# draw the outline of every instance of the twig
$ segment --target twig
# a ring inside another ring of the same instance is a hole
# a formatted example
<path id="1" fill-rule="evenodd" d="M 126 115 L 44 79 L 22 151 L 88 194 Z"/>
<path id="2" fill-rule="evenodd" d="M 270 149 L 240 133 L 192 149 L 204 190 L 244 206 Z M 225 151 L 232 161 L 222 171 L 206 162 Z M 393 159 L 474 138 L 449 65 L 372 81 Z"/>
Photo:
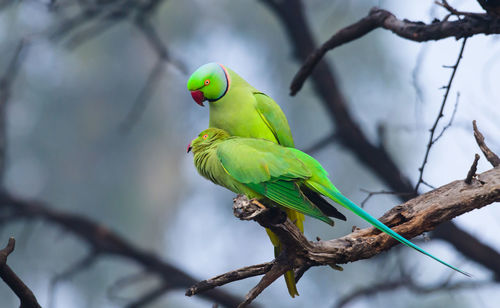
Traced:
<path id="1" fill-rule="evenodd" d="M 42 202 L 34 200 L 26 200 L 15 197 L 5 192 L 0 192 L 0 209 L 14 213 L 17 217 L 27 219 L 42 219 L 60 227 L 89 245 L 93 251 L 102 255 L 107 255 L 116 256 L 141 266 L 144 270 L 155 274 L 166 284 L 170 285 L 172 289 L 184 289 L 196 283 L 195 279 L 183 271 L 172 265 L 160 259 L 156 254 L 140 249 L 108 228 L 85 217 L 50 208 Z M 221 290 L 213 290 L 202 294 L 208 299 L 226 306 L 237 306 L 241 299 Z"/>
<path id="2" fill-rule="evenodd" d="M 125 277 L 120 278 L 116 281 L 107 289 L 107 295 L 110 300 L 116 301 L 120 300 L 121 301 L 128 301 L 131 299 L 127 298 L 123 298 L 118 296 L 117 294 L 120 290 L 149 277 L 152 273 L 142 271 L 142 272 L 137 273 L 125 276 Z"/>
<path id="3" fill-rule="evenodd" d="M 464 49 L 468 38 L 464 38 L 461 47 L 459 54 L 455 63 L 452 67 L 452 72 L 449 80 L 447 86 L 444 87 L 446 90 L 442 100 L 440 109 L 438 114 L 435 120 L 433 125 L 430 130 L 430 134 L 423 161 L 419 169 L 419 177 L 414 190 L 417 194 L 420 184 L 425 184 L 423 177 L 424 169 L 428 159 L 430 151 L 433 145 L 442 134 L 439 135 L 438 138 L 434 139 L 434 135 L 438 124 L 440 120 L 444 115 L 443 113 L 451 87 L 453 81 L 457 70 L 463 55 Z M 450 124 L 453 118 L 452 115 L 450 122 Z M 443 132 L 445 130 L 443 127 Z M 458 95 L 457 98 L 458 101 Z"/>
<path id="4" fill-rule="evenodd" d="M 412 81 L 412 85 L 415 91 L 416 97 L 416 101 L 419 102 L 423 102 L 424 100 L 424 96 L 423 91 L 421 85 L 419 81 L 419 77 L 423 61 L 425 57 L 427 50 L 427 46 L 429 45 L 425 45 L 420 48 L 420 49 L 417 56 L 416 62 L 411 74 Z"/>
<path id="5" fill-rule="evenodd" d="M 272 283 L 286 272 L 291 269 L 289 264 L 278 262 L 274 263 L 270 270 L 266 273 L 255 287 L 251 289 L 245 297 L 245 301 L 238 305 L 238 308 L 246 307 L 266 288 Z"/>
<path id="6" fill-rule="evenodd" d="M 458 17 L 459 16 L 466 16 L 475 17 L 479 14 L 475 13 L 465 12 L 459 11 L 452 7 L 446 0 L 442 0 L 441 2 L 437 1 L 433 2 L 437 5 L 442 7 L 446 9 L 449 13 L 443 20 L 443 21 L 447 21 L 449 18 L 449 17 L 453 15 Z"/>
<path id="7" fill-rule="evenodd" d="M 297 284 L 307 270 L 308 270 L 313 266 L 310 264 L 306 264 L 304 265 L 295 271 L 295 281 Z"/>
<path id="8" fill-rule="evenodd" d="M 18 43 L 14 52 L 14 53 L 9 62 L 7 68 L 0 78 L 0 182 L 2 181 L 5 172 L 7 148 L 7 124 L 6 113 L 8 102 L 11 96 L 11 91 L 12 85 L 18 74 L 22 60 L 26 54 L 26 49 L 30 42 L 26 39 L 21 39 Z"/>
<path id="9" fill-rule="evenodd" d="M 472 180 L 476 173 L 477 169 L 478 159 L 479 161 L 480 157 L 476 152 L 475 157 L 473 163 L 470 168 L 466 177 L 464 181 L 467 184 L 471 184 L 472 182 Z"/>
<path id="10" fill-rule="evenodd" d="M 500 254 L 494 249 L 486 245 L 479 241 L 473 236 L 459 228 L 454 224 L 450 222 L 444 222 L 442 227 L 435 229 L 432 234 L 434 239 L 443 239 L 455 247 L 464 256 L 492 270 L 494 278 L 497 282 L 500 282 Z M 480 175 L 477 179 L 481 180 Z M 471 187 L 475 185 L 467 185 Z"/>
<path id="11" fill-rule="evenodd" d="M 376 283 L 365 288 L 361 288 L 343 297 L 335 304 L 334 308 L 341 308 L 361 297 L 369 297 L 379 293 L 396 291 L 398 289 L 405 288 L 416 294 L 428 294 L 437 292 L 457 290 L 467 288 L 471 288 L 483 285 L 491 284 L 492 283 L 487 281 L 475 282 L 462 282 L 452 283 L 448 280 L 445 281 L 436 285 L 422 285 L 415 282 L 409 275 L 405 275 L 398 279 Z"/>
<path id="12" fill-rule="evenodd" d="M 476 124 L 476 120 L 473 120 L 473 126 L 474 136 L 478 145 L 488 161 L 489 161 L 492 166 L 495 167 L 500 165 L 500 159 L 495 153 L 491 151 L 487 145 L 485 144 L 484 137 L 480 131 L 478 129 Z"/>
<path id="13" fill-rule="evenodd" d="M 500 34 L 500 19 L 495 18 L 484 14 L 468 13 L 460 13 L 466 17 L 456 21 L 439 21 L 428 24 L 413 21 L 397 19 L 391 12 L 377 8 L 372 8 L 367 16 L 355 23 L 340 30 L 336 33 L 318 49 L 311 53 L 295 76 L 290 87 L 292 95 L 295 95 L 302 87 L 305 81 L 311 74 L 315 67 L 328 51 L 362 37 L 377 28 L 384 28 L 403 38 L 414 41 L 419 42 L 434 40 L 438 40 L 450 37 L 454 37 L 457 39 L 469 37 L 478 34 Z"/>
<path id="14" fill-rule="evenodd" d="M 442 129 L 441 131 L 436 138 L 435 137 L 433 143 L 435 143 L 443 136 L 444 132 L 452 126 L 456 113 L 457 112 L 460 95 L 459 91 L 458 93 L 457 91 L 457 95 L 453 111 L 449 121 Z"/>
<path id="15" fill-rule="evenodd" d="M 317 141 L 312 145 L 307 148 L 304 152 L 311 154 L 319 151 L 330 144 L 335 142 L 339 137 L 337 134 L 333 133 L 326 136 Z"/>
<path id="16" fill-rule="evenodd" d="M 280 213 L 272 210 L 263 210 L 241 195 L 233 201 L 234 215 L 243 220 L 251 219 L 256 221 L 262 226 L 269 229 L 278 237 L 284 248 L 281 254 L 271 263 L 254 266 L 251 273 L 267 272 L 265 278 L 248 294 L 246 303 L 252 300 L 264 289 L 278 277 L 288 270 L 304 268 L 303 272 L 313 266 L 342 264 L 372 257 L 394 246 L 398 243 L 387 235 L 372 227 L 356 230 L 352 233 L 341 238 L 324 241 L 308 241 L 292 222 L 288 219 L 284 220 Z M 380 218 L 381 221 L 406 238 L 412 238 L 422 233 L 433 229 L 438 225 L 466 212 L 500 200 L 500 169 L 494 168 L 477 176 L 483 185 L 466 185 L 463 180 L 458 180 L 412 199 L 404 204 L 396 206 Z M 203 282 L 204 290 L 248 277 L 253 276 L 245 273 L 252 267 L 242 268 L 241 273 L 237 270 Z M 195 293 L 188 289 L 187 296 L 203 291 L 198 288 Z"/>
<path id="17" fill-rule="evenodd" d="M 414 192 L 414 186 L 406 175 L 401 171 L 385 149 L 373 145 L 362 131 L 359 124 L 355 121 L 348 108 L 348 103 L 340 89 L 336 73 L 333 66 L 325 61 L 320 61 L 311 76 L 313 86 L 332 121 L 336 132 L 339 137 L 339 142 L 353 153 L 359 161 L 373 171 L 387 186 L 391 191 L 408 192 Z M 317 49 L 311 28 L 304 13 L 303 1 L 297 0 L 280 1 L 276 0 L 261 0 L 261 2 L 268 6 L 281 22 L 284 30 L 288 36 L 291 43 L 293 55 L 300 64 L 304 64 L 312 52 Z M 500 20 L 489 16 L 489 21 L 484 21 L 479 14 L 477 19 L 466 17 L 459 21 L 446 23 L 440 22 L 434 22 L 428 26 L 391 18 L 393 25 L 400 24 L 408 31 L 422 38 L 421 34 L 426 34 L 431 28 L 434 33 L 449 33 L 455 31 L 462 34 L 477 28 L 468 26 L 483 24 L 486 32 L 490 34 L 490 25 L 493 32 L 500 29 Z M 491 248 L 452 223 L 437 228 L 452 228 L 470 236 L 469 240 L 473 242 L 473 246 L 480 247 L 475 251 L 484 250 L 494 251 L 494 257 L 500 259 L 500 254 Z M 487 267 L 493 272 L 500 273 L 500 266 L 487 260 L 473 250 L 467 256 L 472 260 L 478 262 Z M 459 251 L 466 249 L 469 243 L 456 242 L 453 233 L 444 231 L 443 240 L 455 243 L 455 248 Z M 407 196 L 400 196 L 400 200 L 406 201 L 416 195 L 412 194 Z M 424 32 L 418 32 L 423 28 Z"/>
<path id="18" fill-rule="evenodd" d="M 129 304 L 125 305 L 125 308 L 137 308 L 145 306 L 156 300 L 163 295 L 172 288 L 171 287 L 171 286 L 164 284 L 162 284 L 143 295 L 141 296 L 136 300 Z"/>
<path id="19" fill-rule="evenodd" d="M 10 267 L 6 264 L 8 256 L 14 251 L 15 245 L 15 239 L 12 237 L 10 237 L 8 243 L 4 249 L 0 250 L 0 276 L 2 279 L 17 296 L 20 301 L 20 308 L 41 308 L 34 294 L 24 283 Z"/>
<path id="20" fill-rule="evenodd" d="M 99 254 L 96 252 L 91 252 L 86 256 L 64 271 L 56 275 L 51 279 L 49 287 L 49 292 L 48 307 L 54 307 L 56 292 L 57 287 L 60 282 L 68 279 L 80 272 L 88 268 L 96 261 Z"/>
<path id="21" fill-rule="evenodd" d="M 158 85 L 160 80 L 163 73 L 164 63 L 160 58 L 152 69 L 144 86 L 139 93 L 127 115 L 119 127 L 119 131 L 123 134 L 128 134 L 142 116 L 155 89 Z"/>
<path id="22" fill-rule="evenodd" d="M 411 195 L 414 193 L 404 192 L 396 192 L 381 190 L 383 191 L 371 191 L 364 189 L 360 189 L 361 191 L 366 193 L 368 194 L 365 198 L 360 204 L 361 207 L 363 208 L 366 203 L 372 196 L 377 195 L 395 195 L 402 196 Z"/>
<path id="23" fill-rule="evenodd" d="M 197 283 L 188 289 L 185 294 L 187 296 L 192 296 L 197 294 L 231 282 L 248 278 L 264 274 L 270 270 L 273 264 L 272 262 L 254 265 L 242 268 L 232 271 L 226 273 Z"/>
<path id="24" fill-rule="evenodd" d="M 170 62 L 180 70 L 184 71 L 183 65 L 175 61 L 171 61 L 166 45 L 161 39 L 157 32 L 156 28 L 152 25 L 150 19 L 163 0 L 125 1 L 110 0 L 108 1 L 93 3 L 84 5 L 81 12 L 77 15 L 62 22 L 53 32 L 51 36 L 53 40 L 60 40 L 69 37 L 66 44 L 69 49 L 73 49 L 84 43 L 88 40 L 102 34 L 122 21 L 133 20 L 133 24 L 140 32 L 146 40 L 148 44 L 152 47 L 158 58 L 157 62 L 150 72 L 147 81 L 139 93 L 126 117 L 120 125 L 118 130 L 122 133 L 128 133 L 132 129 L 142 116 L 155 89 L 161 78 L 165 63 Z"/>

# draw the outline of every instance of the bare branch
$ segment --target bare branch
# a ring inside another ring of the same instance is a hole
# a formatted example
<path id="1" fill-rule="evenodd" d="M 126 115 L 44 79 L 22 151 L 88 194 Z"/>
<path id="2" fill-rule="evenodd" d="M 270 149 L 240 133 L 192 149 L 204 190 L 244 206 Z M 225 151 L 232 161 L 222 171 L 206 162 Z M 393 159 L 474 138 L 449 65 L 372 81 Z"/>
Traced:
<path id="1" fill-rule="evenodd" d="M 7 135 L 6 113 L 7 105 L 11 95 L 11 90 L 12 84 L 16 78 L 23 58 L 26 53 L 26 49 L 28 45 L 28 41 L 22 38 L 17 45 L 13 55 L 5 71 L 0 78 L 0 179 L 2 179 L 5 171 L 7 147 Z"/>
<path id="2" fill-rule="evenodd" d="M 144 86 L 139 93 L 126 117 L 120 125 L 119 127 L 119 131 L 124 134 L 128 134 L 142 116 L 155 89 L 158 85 L 163 73 L 164 63 L 162 59 L 159 59 L 158 61 L 152 69 Z"/>
<path id="3" fill-rule="evenodd" d="M 466 281 L 464 282 L 450 283 L 448 280 L 436 285 L 422 285 L 413 280 L 408 274 L 398 279 L 376 283 L 365 288 L 361 288 L 341 298 L 335 305 L 336 308 L 342 308 L 353 301 L 362 297 L 369 297 L 382 292 L 392 292 L 401 288 L 405 288 L 414 293 L 419 294 L 428 294 L 437 292 L 448 291 L 477 287 L 482 285 L 491 284 L 491 282 L 470 282 Z"/>
<path id="4" fill-rule="evenodd" d="M 375 173 L 378 177 L 384 181 L 390 190 L 400 192 L 414 192 L 414 186 L 407 177 L 401 171 L 384 148 L 373 145 L 361 130 L 359 125 L 354 119 L 347 107 L 348 104 L 340 89 L 333 66 L 325 61 L 320 61 L 311 76 L 314 89 L 320 98 L 334 125 L 340 143 L 353 152 L 358 159 Z M 314 52 L 316 47 L 312 32 L 306 18 L 302 1 L 296 0 L 279 1 L 275 0 L 260 0 L 271 9 L 281 21 L 284 29 L 289 37 L 295 57 L 302 63 L 306 62 L 310 54 Z M 455 242 L 453 233 L 443 230 L 442 239 L 454 243 L 455 248 L 460 252 L 467 249 L 469 258 L 486 266 L 493 272 L 500 273 L 500 268 L 493 263 L 486 260 L 479 254 L 475 255 L 474 250 L 468 251 L 468 243 Z M 491 251 L 493 249 L 450 222 L 438 228 L 448 228 L 468 235 L 474 246 L 479 247 L 476 251 L 485 250 Z M 415 196 L 414 193 L 407 196 L 400 196 L 401 201 L 405 201 Z M 407 26 L 418 27 L 418 23 L 413 24 L 410 22 Z M 494 256 L 500 258 L 500 254 L 495 251 Z M 498 20 L 491 23 L 500 23 Z"/>
<path id="5" fill-rule="evenodd" d="M 264 274 L 270 270 L 273 264 L 272 262 L 254 265 L 242 268 L 232 271 L 226 273 L 197 283 L 188 289 L 185 294 L 187 296 L 192 296 L 197 294 L 231 282 L 248 278 Z"/>
<path id="6" fill-rule="evenodd" d="M 271 268 L 262 278 L 256 286 L 250 290 L 248 294 L 245 297 L 245 301 L 241 303 L 238 307 L 239 308 L 247 307 L 261 292 L 277 279 L 290 270 L 290 265 L 285 262 L 279 262 L 279 257 Z"/>
<path id="7" fill-rule="evenodd" d="M 442 227 L 436 228 L 432 234 L 433 238 L 445 240 L 459 250 L 461 254 L 468 258 L 489 269 L 494 273 L 496 282 L 500 281 L 500 254 L 494 249 L 480 241 L 475 237 L 459 228 L 454 224 L 450 222 L 444 222 Z M 480 185 L 481 177 L 477 180 L 479 181 L 473 180 L 471 185 Z"/>
<path id="8" fill-rule="evenodd" d="M 88 268 L 97 260 L 98 253 L 92 252 L 86 256 L 67 269 L 60 273 L 56 275 L 51 279 L 49 287 L 49 292 L 48 307 L 53 307 L 56 294 L 56 288 L 60 282 L 71 278 L 71 277 Z"/>
<path id="9" fill-rule="evenodd" d="M 333 133 L 334 134 L 329 134 L 326 136 L 317 141 L 312 145 L 307 148 L 304 152 L 311 154 L 319 151 L 330 144 L 334 143 L 339 137 L 337 134 Z"/>
<path id="10" fill-rule="evenodd" d="M 125 276 L 120 278 L 111 285 L 107 290 L 107 295 L 110 300 L 117 301 L 119 300 L 124 301 L 128 301 L 129 299 L 118 296 L 118 292 L 123 289 L 129 286 L 139 282 L 151 276 L 151 273 L 145 272 L 140 272 Z"/>
<path id="11" fill-rule="evenodd" d="M 344 44 L 348 43 L 361 37 L 378 28 L 386 29 L 403 38 L 414 41 L 419 42 L 434 40 L 438 40 L 450 37 L 454 37 L 457 39 L 469 37 L 478 34 L 500 34 L 500 18 L 495 17 L 482 14 L 468 13 L 464 18 L 454 21 L 443 20 L 428 24 L 413 21 L 397 19 L 391 12 L 376 8 L 372 8 L 367 16 L 355 23 L 338 31 L 327 41 L 310 55 L 294 77 L 291 86 L 291 94 L 295 95 L 301 88 L 306 79 L 310 76 L 315 67 L 328 51 Z"/>
<path id="12" fill-rule="evenodd" d="M 368 194 L 362 202 L 360 203 L 360 207 L 362 207 L 363 208 L 367 201 L 372 197 L 376 195 L 391 195 L 404 196 L 411 195 L 414 193 L 402 192 L 396 192 L 381 190 L 383 191 L 369 191 L 365 189 L 362 189 L 360 190 Z"/>
<path id="13" fill-rule="evenodd" d="M 125 307 L 128 308 L 136 308 L 143 307 L 158 299 L 161 296 L 171 289 L 170 285 L 163 284 L 153 289 L 145 294 L 141 296 L 136 300 L 131 303 L 126 305 Z"/>
<path id="14" fill-rule="evenodd" d="M 41 308 L 36 298 L 32 292 L 17 275 L 10 267 L 6 264 L 8 256 L 14 251 L 15 245 L 15 240 L 12 236 L 9 240 L 7 245 L 4 249 L 0 250 L 0 277 L 18 297 L 21 303 L 19 308 Z"/>
<path id="15" fill-rule="evenodd" d="M 500 159 L 495 153 L 491 151 L 487 145 L 485 144 L 484 137 L 477 127 L 476 122 L 477 121 L 473 120 L 473 126 L 474 136 L 475 138 L 477 143 L 485 156 L 494 168 L 495 167 L 500 165 Z"/>
<path id="16" fill-rule="evenodd" d="M 451 87 L 453 81 L 457 70 L 463 55 L 464 49 L 468 38 L 464 38 L 462 44 L 459 54 L 455 63 L 452 67 L 451 65 L 452 71 L 448 84 L 444 87 L 446 90 L 442 100 L 440 109 L 438 114 L 435 120 L 433 125 L 430 130 L 430 134 L 423 161 L 419 169 L 419 177 L 414 190 L 417 194 L 420 184 L 425 183 L 423 179 L 423 175 L 425 166 L 427 162 L 431 148 L 435 143 L 442 135 L 446 129 L 446 125 L 445 127 L 440 135 L 434 140 L 434 135 L 436 131 L 437 126 L 441 118 L 444 117 L 444 113 L 443 113 Z M 450 121 L 450 126 L 454 116 L 454 112 Z M 457 97 L 457 103 L 458 101 L 458 95 Z"/>
<path id="17" fill-rule="evenodd" d="M 370 258 L 398 244 L 396 240 L 373 227 L 362 229 L 357 229 L 352 233 L 340 238 L 326 241 L 308 241 L 295 225 L 281 213 L 273 209 L 264 210 L 242 195 L 234 200 L 233 205 L 235 216 L 244 220 L 254 220 L 277 235 L 284 248 L 283 252 L 271 263 L 241 269 L 241 273 L 237 270 L 228 274 L 217 276 L 217 283 L 207 283 L 213 287 L 252 276 L 258 272 L 267 272 L 263 279 L 247 296 L 245 303 L 250 302 L 264 289 L 278 277 L 288 270 L 314 266 L 342 264 Z M 427 193 L 423 194 L 395 207 L 382 216 L 380 220 L 395 231 L 407 238 L 412 238 L 424 232 L 430 231 L 438 225 L 466 212 L 483 207 L 494 202 L 500 201 L 500 169 L 495 168 L 478 175 L 477 180 L 472 180 L 470 185 L 461 180 L 455 181 Z M 191 288 L 186 294 L 191 295 L 204 291 L 198 288 L 194 293 Z M 247 274 L 250 268 L 252 275 Z"/>
<path id="18" fill-rule="evenodd" d="M 434 139 L 433 143 L 437 142 L 443 135 L 445 131 L 451 127 L 453 123 L 458 107 L 459 100 L 460 96 L 460 94 L 458 91 L 453 111 L 449 121 L 442 129 L 438 136 Z"/>
<path id="19" fill-rule="evenodd" d="M 471 164 L 470 170 L 469 170 L 465 180 L 463 181 L 467 184 L 471 184 L 472 182 L 473 177 L 476 175 L 478 161 L 480 157 L 476 152 L 475 157 L 475 158 L 472 165 Z"/>
<path id="20" fill-rule="evenodd" d="M 108 228 L 85 217 L 50 208 L 42 202 L 34 200 L 26 200 L 15 197 L 6 192 L 0 192 L 0 209 L 12 212 L 21 218 L 28 219 L 42 219 L 51 223 L 57 225 L 86 243 L 94 252 L 103 255 L 108 255 L 117 256 L 130 261 L 139 265 L 146 271 L 154 273 L 163 280 L 163 283 L 169 285 L 174 289 L 184 289 L 196 283 L 195 279 L 183 271 L 172 265 L 160 259 L 156 254 L 140 249 Z M 209 300 L 228 306 L 236 306 L 241 300 L 226 292 L 218 290 L 213 290 L 203 294 Z"/>

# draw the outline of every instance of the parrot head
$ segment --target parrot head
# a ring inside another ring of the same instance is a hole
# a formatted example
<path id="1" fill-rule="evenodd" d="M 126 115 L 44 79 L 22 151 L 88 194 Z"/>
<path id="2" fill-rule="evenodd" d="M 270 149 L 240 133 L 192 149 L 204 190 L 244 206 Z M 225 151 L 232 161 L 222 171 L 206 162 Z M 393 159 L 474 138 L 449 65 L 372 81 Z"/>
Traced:
<path id="1" fill-rule="evenodd" d="M 227 70 L 223 65 L 214 62 L 201 65 L 190 77 L 187 84 L 187 87 L 194 101 L 201 106 L 205 106 L 203 104 L 204 100 L 215 101 L 223 97 L 228 92 L 230 81 Z"/>
<path id="2" fill-rule="evenodd" d="M 195 154 L 202 150 L 211 146 L 218 141 L 226 140 L 230 135 L 225 131 L 220 129 L 214 128 L 208 128 L 200 133 L 197 138 L 196 138 L 190 142 L 187 148 L 187 154 L 192 150 L 194 154 Z"/>

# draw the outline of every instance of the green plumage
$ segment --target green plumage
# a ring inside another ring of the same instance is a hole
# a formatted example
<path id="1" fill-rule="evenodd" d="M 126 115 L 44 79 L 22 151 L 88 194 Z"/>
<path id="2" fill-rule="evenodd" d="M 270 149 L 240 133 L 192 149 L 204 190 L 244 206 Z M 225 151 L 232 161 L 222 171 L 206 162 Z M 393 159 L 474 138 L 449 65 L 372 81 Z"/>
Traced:
<path id="1" fill-rule="evenodd" d="M 267 140 L 235 137 L 220 129 L 209 128 L 201 133 L 191 144 L 196 168 L 201 175 L 217 184 L 225 187 L 238 194 L 244 194 L 249 198 L 254 198 L 265 201 L 271 201 L 279 205 L 299 212 L 331 224 L 331 219 L 306 197 L 301 187 L 305 187 L 332 200 L 353 212 L 380 230 L 388 234 L 400 242 L 463 274 L 468 274 L 428 253 L 389 228 L 352 202 L 338 191 L 328 178 L 328 174 L 314 158 L 298 150 L 281 146 Z"/>
<path id="2" fill-rule="evenodd" d="M 293 139 L 287 119 L 278 104 L 268 96 L 253 87 L 232 70 L 217 63 L 208 63 L 197 69 L 188 80 L 187 87 L 198 104 L 203 105 L 203 101 L 209 101 L 210 116 L 209 121 L 209 127 L 223 129 L 233 136 L 265 139 L 287 147 L 294 147 Z M 303 232 L 304 215 L 295 211 L 291 207 L 286 210 L 287 215 L 297 226 Z M 293 271 L 285 275 L 288 290 L 292 297 L 298 294 L 295 284 Z M 276 255 L 280 253 L 280 245 L 278 238 L 270 231 L 266 230 L 275 248 Z M 340 219 L 346 218 L 335 209 L 331 214 Z M 245 185 L 244 189 L 251 189 L 253 194 L 259 191 L 259 187 L 251 188 Z M 278 192 L 274 191 L 275 196 L 278 197 Z M 315 198 L 321 202 L 321 197 Z"/>

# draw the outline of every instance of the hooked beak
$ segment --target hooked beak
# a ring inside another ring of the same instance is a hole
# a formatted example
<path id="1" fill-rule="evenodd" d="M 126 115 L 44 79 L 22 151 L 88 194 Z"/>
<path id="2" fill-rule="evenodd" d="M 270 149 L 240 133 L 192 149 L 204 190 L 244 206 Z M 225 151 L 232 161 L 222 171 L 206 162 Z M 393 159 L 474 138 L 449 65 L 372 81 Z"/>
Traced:
<path id="1" fill-rule="evenodd" d="M 199 105 L 203 107 L 203 100 L 204 102 L 206 98 L 204 96 L 203 92 L 199 90 L 194 90 L 196 91 L 191 91 L 191 95 L 194 101 Z"/>
<path id="2" fill-rule="evenodd" d="M 188 144 L 187 151 L 188 154 L 191 150 L 192 149 L 191 142 Z"/>

